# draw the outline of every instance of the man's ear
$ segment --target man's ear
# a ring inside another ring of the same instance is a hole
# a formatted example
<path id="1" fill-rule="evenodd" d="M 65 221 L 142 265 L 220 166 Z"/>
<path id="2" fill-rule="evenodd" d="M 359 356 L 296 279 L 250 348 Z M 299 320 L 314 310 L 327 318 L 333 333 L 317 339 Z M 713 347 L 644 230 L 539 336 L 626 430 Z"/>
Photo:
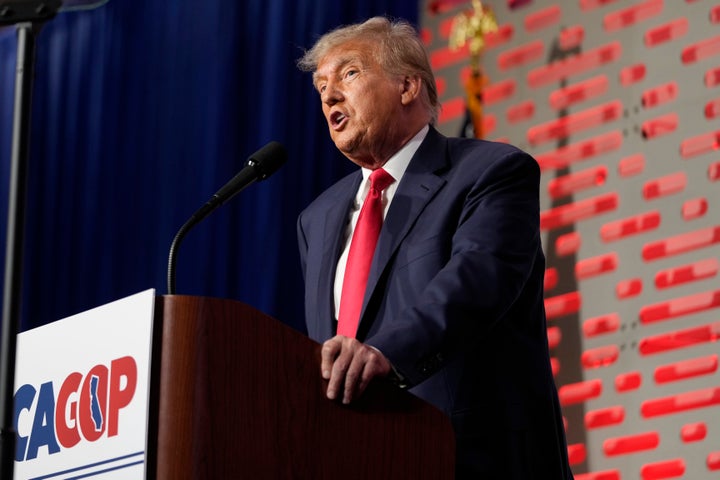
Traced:
<path id="1" fill-rule="evenodd" d="M 403 105 L 407 105 L 411 104 L 414 100 L 419 98 L 421 93 L 422 85 L 422 81 L 419 75 L 412 76 L 405 76 L 403 80 L 401 96 L 401 100 Z"/>

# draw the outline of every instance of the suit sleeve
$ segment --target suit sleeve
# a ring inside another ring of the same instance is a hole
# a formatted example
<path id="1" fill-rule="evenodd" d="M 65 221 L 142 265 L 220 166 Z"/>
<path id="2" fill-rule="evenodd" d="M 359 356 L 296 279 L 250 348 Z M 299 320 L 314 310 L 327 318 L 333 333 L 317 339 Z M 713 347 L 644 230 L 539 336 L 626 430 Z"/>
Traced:
<path id="1" fill-rule="evenodd" d="M 507 315 L 521 297 L 542 295 L 542 274 L 544 270 L 536 262 L 544 263 L 540 246 L 539 221 L 539 167 L 532 157 L 522 151 L 514 151 L 496 160 L 487 168 L 476 174 L 477 178 L 455 201 L 461 202 L 460 216 L 455 231 L 447 233 L 451 238 L 449 259 L 429 281 L 413 304 L 407 305 L 391 323 L 392 327 L 380 330 L 365 342 L 381 350 L 411 385 L 418 384 L 466 349 L 477 347 L 480 341 L 491 341 L 499 322 L 524 322 L 518 315 Z M 452 181 L 444 188 L 454 188 L 458 183 Z M 470 173 L 461 171 L 456 174 L 467 177 Z"/>

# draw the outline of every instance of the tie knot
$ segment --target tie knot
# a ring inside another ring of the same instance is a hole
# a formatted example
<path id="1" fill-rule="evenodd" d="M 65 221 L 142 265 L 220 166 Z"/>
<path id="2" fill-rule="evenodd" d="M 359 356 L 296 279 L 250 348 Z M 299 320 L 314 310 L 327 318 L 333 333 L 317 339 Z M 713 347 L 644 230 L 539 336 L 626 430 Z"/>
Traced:
<path id="1" fill-rule="evenodd" d="M 394 178 L 387 172 L 384 169 L 380 168 L 375 170 L 371 173 L 369 177 L 370 183 L 370 189 L 374 189 L 381 192 L 394 182 Z"/>

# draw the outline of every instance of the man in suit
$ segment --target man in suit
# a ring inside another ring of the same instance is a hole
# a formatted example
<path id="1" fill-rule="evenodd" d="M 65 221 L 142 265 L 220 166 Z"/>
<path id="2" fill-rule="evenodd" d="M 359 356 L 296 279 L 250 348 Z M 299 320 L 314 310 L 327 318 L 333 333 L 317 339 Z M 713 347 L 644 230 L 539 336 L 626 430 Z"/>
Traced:
<path id="1" fill-rule="evenodd" d="M 426 53 L 411 25 L 377 17 L 360 24 L 343 27 L 324 35 L 298 62 L 300 69 L 312 72 L 332 138 L 338 149 L 361 169 L 335 183 L 302 212 L 298 220 L 298 236 L 306 288 L 306 319 L 309 337 L 323 343 L 320 374 L 328 381 L 327 397 L 348 403 L 359 396 L 374 377 L 388 377 L 445 412 L 451 419 L 456 436 L 457 478 L 570 480 L 563 423 L 549 361 L 543 300 L 544 259 L 539 231 L 539 167 L 532 157 L 512 146 L 473 139 L 446 138 L 433 128 L 438 109 L 437 91 Z M 350 278 L 360 269 L 352 254 L 355 233 L 361 229 L 361 207 L 368 196 L 379 197 L 384 218 L 362 286 L 351 308 Z M 369 188 L 371 173 L 382 169 L 386 186 Z"/>

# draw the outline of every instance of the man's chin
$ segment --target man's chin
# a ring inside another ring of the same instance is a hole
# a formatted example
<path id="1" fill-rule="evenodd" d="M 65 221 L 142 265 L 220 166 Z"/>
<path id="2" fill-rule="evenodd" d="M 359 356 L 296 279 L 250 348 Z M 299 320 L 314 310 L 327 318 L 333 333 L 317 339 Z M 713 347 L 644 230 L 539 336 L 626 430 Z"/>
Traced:
<path id="1" fill-rule="evenodd" d="M 373 164 L 371 157 L 367 151 L 363 151 L 361 147 L 362 145 L 361 138 L 356 136 L 349 139 L 340 135 L 333 137 L 333 141 L 337 149 L 345 156 L 354 163 L 361 167 L 372 168 Z"/>
<path id="2" fill-rule="evenodd" d="M 358 149 L 358 143 L 356 139 L 349 140 L 340 136 L 336 136 L 333 140 L 335 145 L 338 149 L 342 153 L 350 158 L 353 155 L 357 153 Z"/>

